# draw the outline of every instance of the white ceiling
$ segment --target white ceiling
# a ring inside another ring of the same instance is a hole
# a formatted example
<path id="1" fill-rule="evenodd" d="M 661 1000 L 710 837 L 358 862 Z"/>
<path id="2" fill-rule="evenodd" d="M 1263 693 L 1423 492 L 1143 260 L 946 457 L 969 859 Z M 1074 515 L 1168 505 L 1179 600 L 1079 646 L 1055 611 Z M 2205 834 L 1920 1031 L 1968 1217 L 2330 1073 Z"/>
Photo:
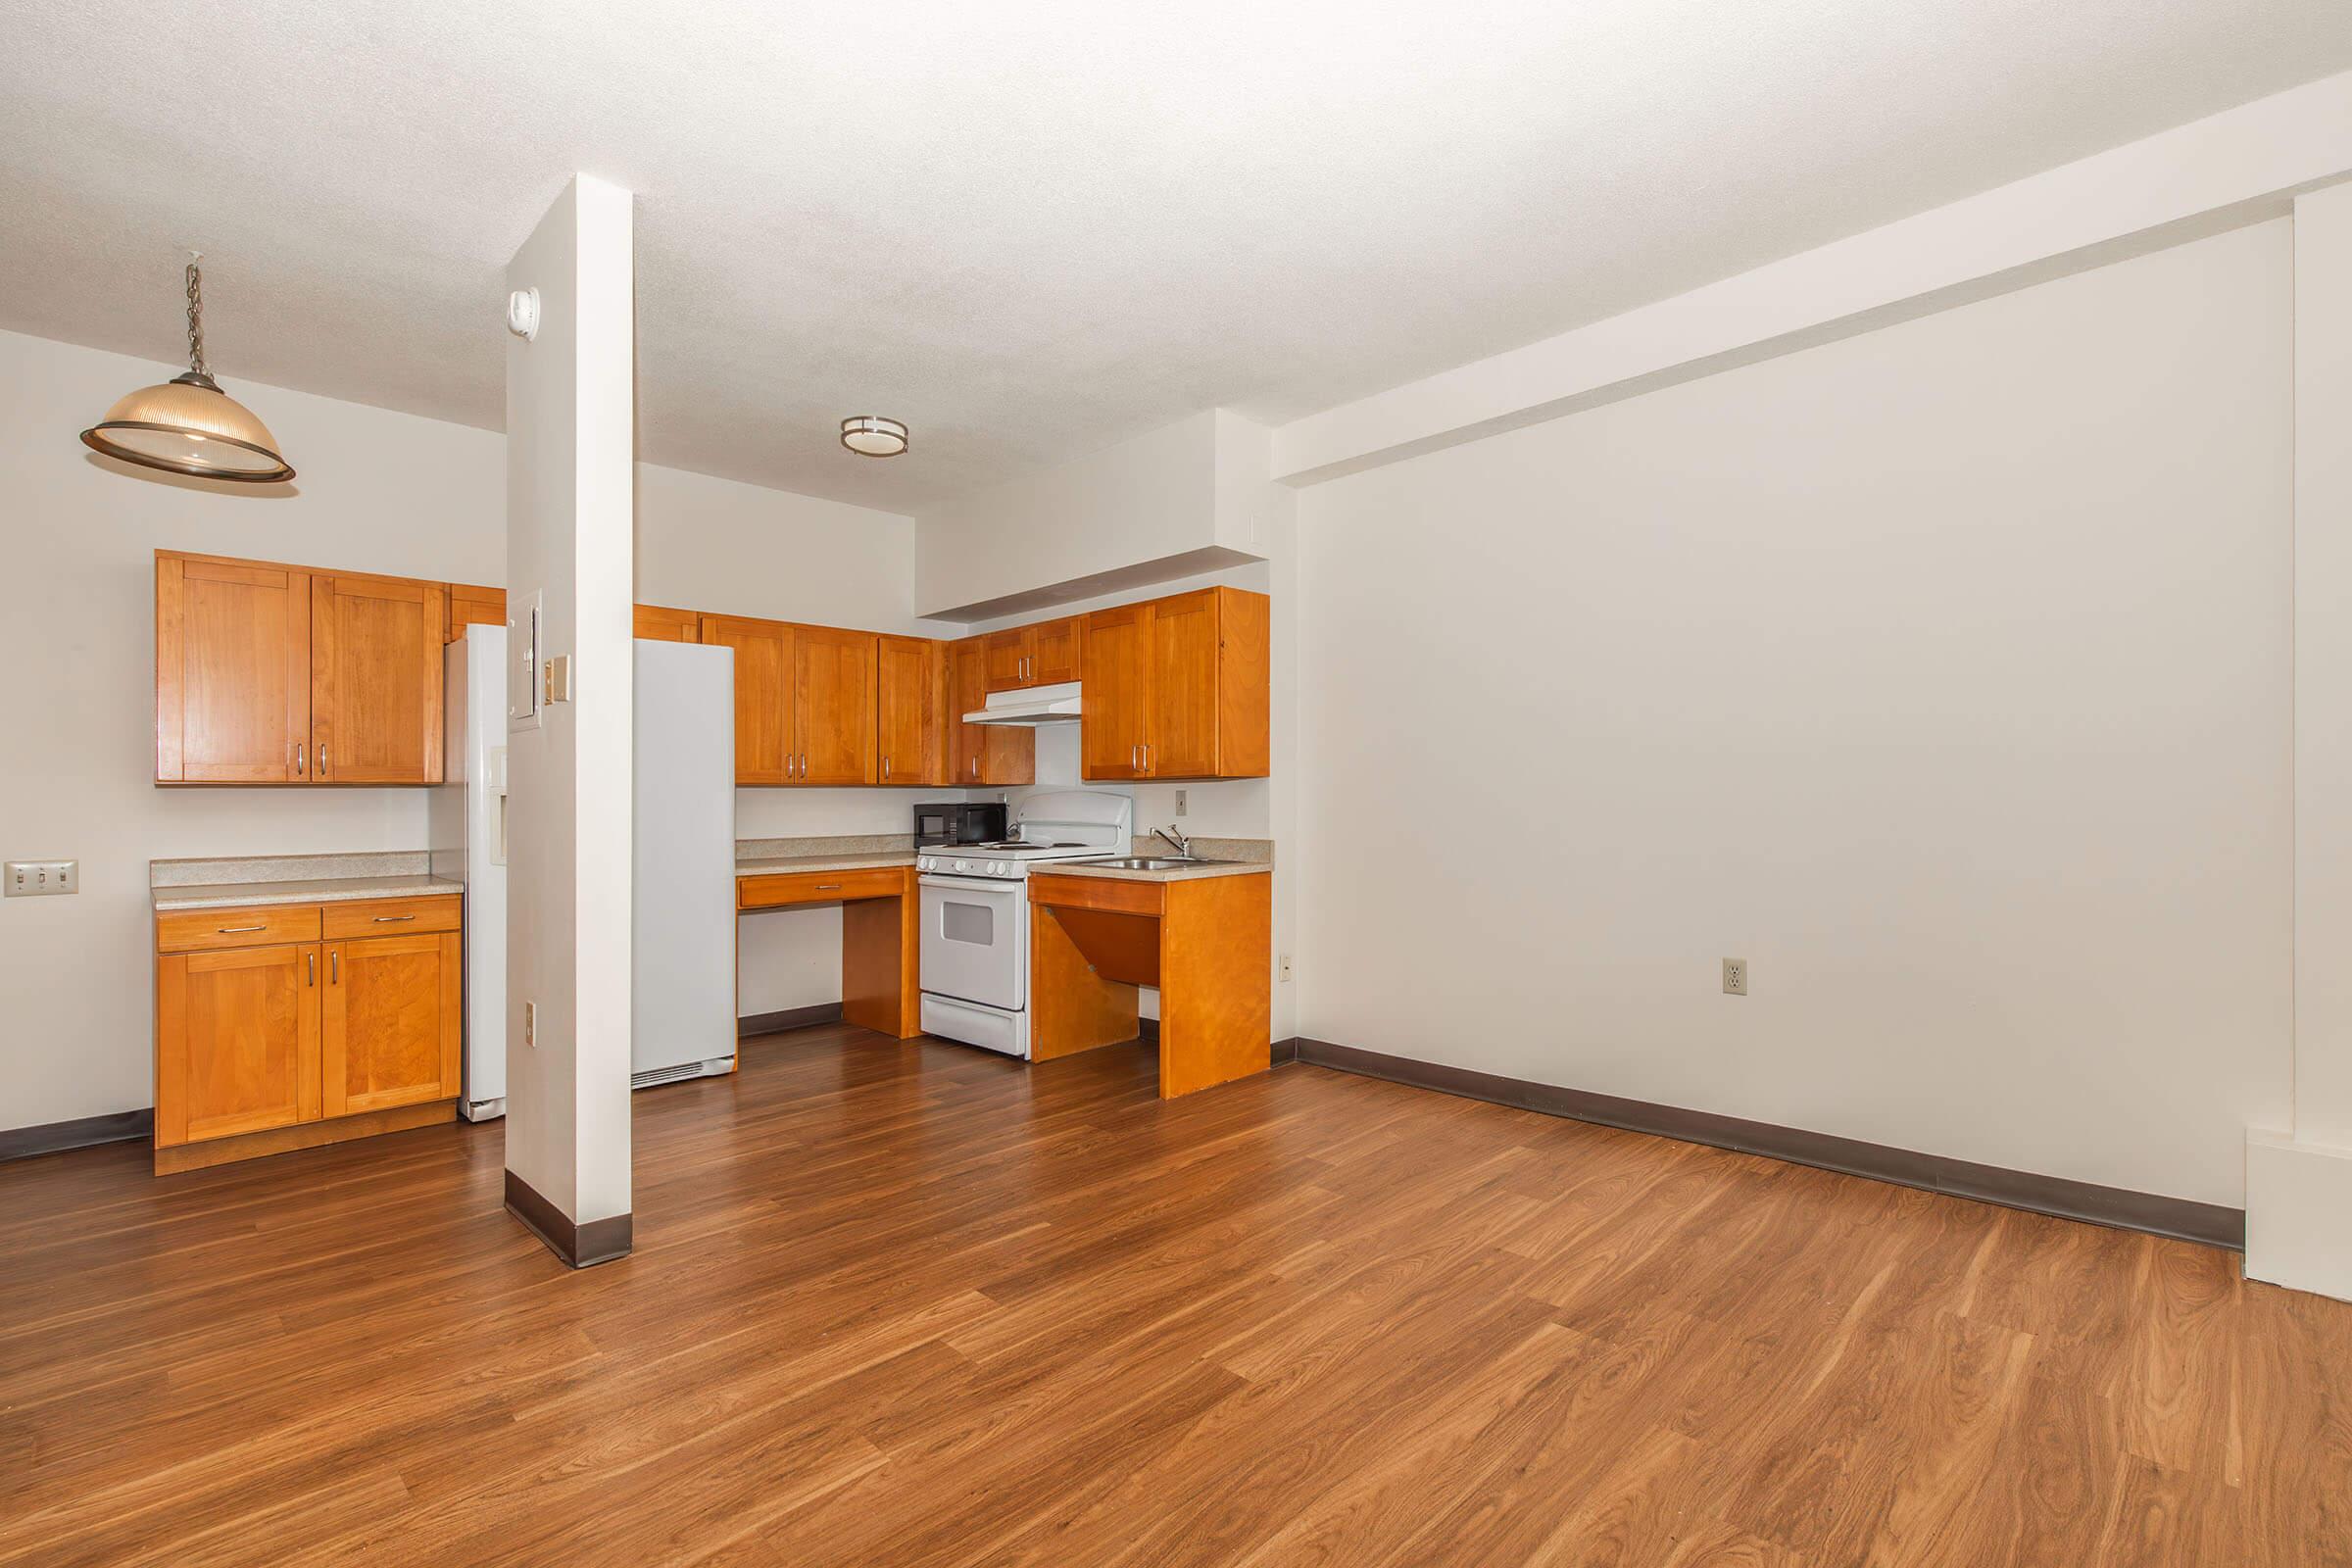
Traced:
<path id="1" fill-rule="evenodd" d="M 495 428 L 503 416 L 503 265 L 575 167 L 639 194 L 640 454 L 649 461 L 898 510 L 1220 405 L 1278 421 L 1532 340 L 2352 65 L 2352 7 L 2341 0 L 1593 0 L 1379 7 L 1357 0 L 844 6 L 626 0 L 381 3 L 0 0 L 0 326 L 167 360 L 181 353 L 178 269 L 186 246 L 206 251 L 211 361 L 226 383 L 271 382 Z M 874 411 L 909 421 L 914 451 L 885 464 L 850 457 L 834 441 L 840 416 Z"/>

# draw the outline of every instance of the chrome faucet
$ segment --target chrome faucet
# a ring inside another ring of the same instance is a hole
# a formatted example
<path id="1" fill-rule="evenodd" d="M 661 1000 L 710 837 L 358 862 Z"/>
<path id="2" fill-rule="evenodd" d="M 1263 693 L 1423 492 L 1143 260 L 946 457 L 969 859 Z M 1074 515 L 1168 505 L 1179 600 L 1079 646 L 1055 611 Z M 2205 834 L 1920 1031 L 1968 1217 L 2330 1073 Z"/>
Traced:
<path id="1" fill-rule="evenodd" d="M 1192 853 L 1188 838 L 1172 825 L 1167 828 L 1153 828 L 1153 836 L 1160 838 L 1173 846 L 1179 857 L 1192 858 Z"/>

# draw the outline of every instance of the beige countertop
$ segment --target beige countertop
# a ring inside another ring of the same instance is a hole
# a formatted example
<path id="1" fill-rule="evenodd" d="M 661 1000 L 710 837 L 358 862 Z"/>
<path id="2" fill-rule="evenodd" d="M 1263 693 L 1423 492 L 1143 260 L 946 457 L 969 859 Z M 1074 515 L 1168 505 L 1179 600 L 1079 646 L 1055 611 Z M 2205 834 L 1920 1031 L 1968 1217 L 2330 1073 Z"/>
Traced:
<path id="1" fill-rule="evenodd" d="M 1155 870 L 1115 867 L 1079 861 L 1058 861 L 1036 867 L 1032 875 L 1077 876 L 1102 879 L 1160 883 L 1196 880 L 1232 876 L 1271 874 L 1272 863 L 1255 862 L 1198 865 Z"/>
<path id="2" fill-rule="evenodd" d="M 813 853 L 738 858 L 736 876 L 837 871 L 913 866 L 915 858 L 913 850 L 906 850 L 865 853 Z"/>
<path id="3" fill-rule="evenodd" d="M 373 877 L 322 878 L 165 886 L 151 889 L 155 912 L 232 907 L 274 906 L 463 894 L 464 883 L 426 875 L 392 875 Z"/>

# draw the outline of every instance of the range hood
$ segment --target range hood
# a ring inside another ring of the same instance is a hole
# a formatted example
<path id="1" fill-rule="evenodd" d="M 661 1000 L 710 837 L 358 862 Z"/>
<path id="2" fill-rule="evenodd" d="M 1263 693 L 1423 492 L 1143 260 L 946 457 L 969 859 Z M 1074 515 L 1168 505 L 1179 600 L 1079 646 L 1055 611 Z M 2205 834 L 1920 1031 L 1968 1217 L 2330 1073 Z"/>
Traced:
<path id="1" fill-rule="evenodd" d="M 1080 683 L 1074 681 L 1029 688 L 988 693 L 983 710 L 962 714 L 966 723 L 1031 726 L 1062 722 L 1075 722 L 1081 717 Z"/>

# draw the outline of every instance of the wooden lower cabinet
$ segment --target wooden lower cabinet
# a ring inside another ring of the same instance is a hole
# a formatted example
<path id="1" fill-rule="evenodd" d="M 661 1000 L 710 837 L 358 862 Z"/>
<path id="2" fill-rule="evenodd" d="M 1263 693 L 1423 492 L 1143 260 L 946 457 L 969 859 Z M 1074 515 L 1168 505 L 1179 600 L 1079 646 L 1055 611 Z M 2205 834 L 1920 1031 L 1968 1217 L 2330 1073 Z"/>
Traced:
<path id="1" fill-rule="evenodd" d="M 154 1158 L 158 1174 L 450 1118 L 462 1084 L 462 948 L 454 898 L 413 899 L 414 911 L 370 914 L 369 919 L 424 925 L 424 931 L 340 940 L 286 942 L 276 938 L 333 928 L 337 905 L 209 910 L 159 915 L 157 922 Z M 401 910 L 400 902 L 365 906 L 370 911 Z"/>
<path id="2" fill-rule="evenodd" d="M 318 943 L 170 955 L 159 956 L 157 979 L 157 1065 L 155 1142 L 160 1147 L 240 1135 L 319 1117 Z"/>
<path id="3" fill-rule="evenodd" d="M 330 943 L 324 948 L 329 981 L 321 993 L 320 1053 L 323 1114 L 330 1117 L 453 1098 L 460 1090 L 462 1022 L 462 937 L 453 931 Z"/>

